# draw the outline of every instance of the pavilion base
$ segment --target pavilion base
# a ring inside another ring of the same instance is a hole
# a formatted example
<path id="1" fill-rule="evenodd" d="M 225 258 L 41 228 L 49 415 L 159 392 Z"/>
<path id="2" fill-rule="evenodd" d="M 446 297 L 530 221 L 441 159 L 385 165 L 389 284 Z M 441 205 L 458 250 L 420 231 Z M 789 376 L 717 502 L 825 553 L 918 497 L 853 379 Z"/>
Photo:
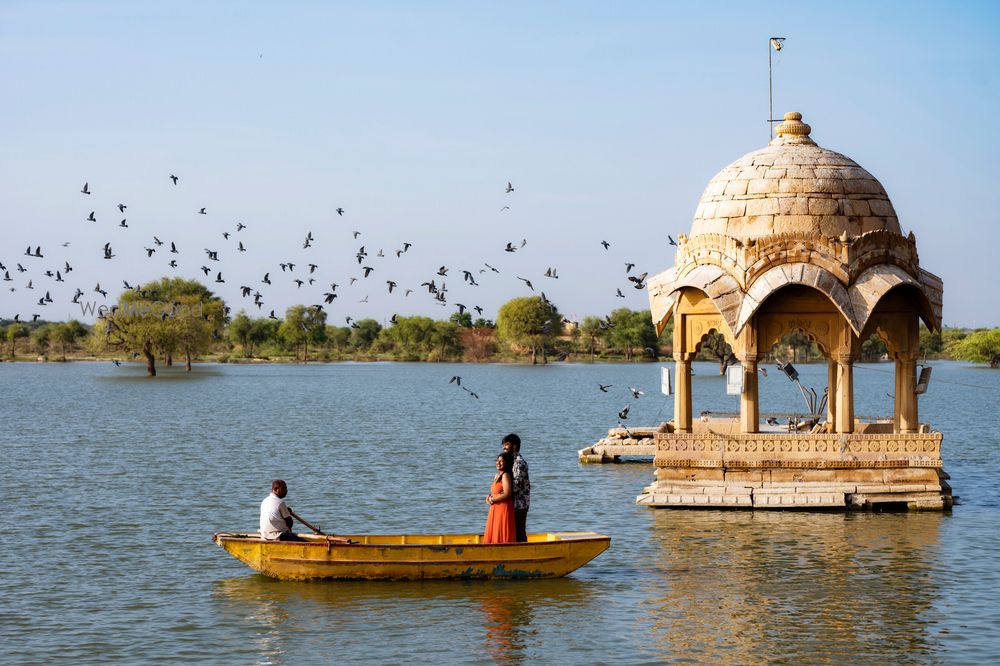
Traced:
<path id="1" fill-rule="evenodd" d="M 904 508 L 914 510 L 943 510 L 952 506 L 952 496 L 947 473 L 939 469 L 904 468 L 881 469 L 829 469 L 777 468 L 762 470 L 730 469 L 665 468 L 657 469 L 657 481 L 646 488 L 637 498 L 637 504 L 653 507 L 683 508 L 804 509 L 850 509 L 873 510 L 892 508 Z"/>
<path id="2" fill-rule="evenodd" d="M 655 479 L 636 499 L 637 504 L 654 507 L 685 508 L 797 509 L 895 509 L 940 510 L 951 508 L 953 500 L 948 474 L 942 469 L 940 455 L 941 433 L 926 432 L 905 434 L 879 431 L 873 427 L 852 434 L 810 433 L 795 434 L 726 432 L 715 424 L 697 433 L 660 432 L 656 434 Z"/>

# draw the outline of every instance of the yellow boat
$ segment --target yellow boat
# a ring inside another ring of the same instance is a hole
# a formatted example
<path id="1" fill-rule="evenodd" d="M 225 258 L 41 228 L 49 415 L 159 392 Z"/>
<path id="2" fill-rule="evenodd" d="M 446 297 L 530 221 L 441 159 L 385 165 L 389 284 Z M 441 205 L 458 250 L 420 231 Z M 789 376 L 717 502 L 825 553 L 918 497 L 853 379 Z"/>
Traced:
<path id="1" fill-rule="evenodd" d="M 213 535 L 213 541 L 237 559 L 264 575 L 281 580 L 339 579 L 400 580 L 441 579 L 511 579 L 550 578 L 563 576 L 586 564 L 609 547 L 611 537 L 593 532 L 558 532 L 530 534 L 526 543 L 483 544 L 481 534 L 338 535 L 334 540 L 324 536 L 301 534 L 304 542 L 265 541 L 256 533 L 221 532 Z M 337 540 L 349 539 L 355 543 L 346 544 Z"/>

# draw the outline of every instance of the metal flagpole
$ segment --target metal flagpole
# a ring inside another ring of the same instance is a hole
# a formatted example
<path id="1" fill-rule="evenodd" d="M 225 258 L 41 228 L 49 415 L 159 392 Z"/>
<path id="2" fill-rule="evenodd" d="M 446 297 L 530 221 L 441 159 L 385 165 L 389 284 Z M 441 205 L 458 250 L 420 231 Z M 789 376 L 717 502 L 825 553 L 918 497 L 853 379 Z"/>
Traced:
<path id="1" fill-rule="evenodd" d="M 772 49 L 779 52 L 782 48 L 782 44 L 785 39 L 784 37 L 770 37 L 768 44 L 769 89 L 769 112 L 768 116 L 769 134 L 768 143 L 773 137 L 773 123 L 777 121 L 773 117 L 773 89 L 772 66 Z"/>

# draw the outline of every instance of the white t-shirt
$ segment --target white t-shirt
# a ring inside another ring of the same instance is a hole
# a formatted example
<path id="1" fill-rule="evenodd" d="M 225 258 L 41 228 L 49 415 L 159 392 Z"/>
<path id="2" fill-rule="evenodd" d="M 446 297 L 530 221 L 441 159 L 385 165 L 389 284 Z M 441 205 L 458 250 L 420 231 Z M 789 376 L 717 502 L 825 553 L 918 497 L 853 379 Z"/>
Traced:
<path id="1" fill-rule="evenodd" d="M 268 540 L 277 540 L 280 534 L 289 529 L 285 518 L 291 515 L 289 510 L 283 499 L 272 493 L 262 501 L 260 509 L 260 532 L 263 539 Z"/>

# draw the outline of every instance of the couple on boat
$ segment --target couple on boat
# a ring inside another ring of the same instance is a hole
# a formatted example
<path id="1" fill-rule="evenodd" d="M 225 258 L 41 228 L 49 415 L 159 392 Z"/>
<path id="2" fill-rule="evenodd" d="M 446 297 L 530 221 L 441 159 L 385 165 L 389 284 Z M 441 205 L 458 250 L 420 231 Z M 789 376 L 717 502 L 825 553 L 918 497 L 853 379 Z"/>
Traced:
<path id="1" fill-rule="evenodd" d="M 489 510 L 483 543 L 503 543 L 526 542 L 526 518 L 530 503 L 530 483 L 528 473 L 528 465 L 520 453 L 521 442 L 519 436 L 512 433 L 502 439 L 503 452 L 498 455 L 496 461 L 497 472 L 491 485 L 490 492 L 486 499 Z"/>

